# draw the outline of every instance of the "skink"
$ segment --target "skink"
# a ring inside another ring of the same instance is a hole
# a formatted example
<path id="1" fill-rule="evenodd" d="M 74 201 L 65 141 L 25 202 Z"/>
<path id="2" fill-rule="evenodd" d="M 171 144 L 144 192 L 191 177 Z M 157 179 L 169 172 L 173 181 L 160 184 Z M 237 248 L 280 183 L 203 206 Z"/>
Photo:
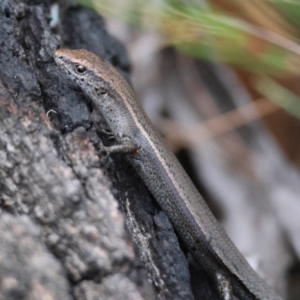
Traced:
<path id="1" fill-rule="evenodd" d="M 282 299 L 256 273 L 250 266 L 219 224 L 195 187 L 172 152 L 168 149 L 160 135 L 154 127 L 136 98 L 135 94 L 129 85 L 113 66 L 87 50 L 78 50 L 60 49 L 55 52 L 54 58 L 57 64 L 65 70 L 68 76 L 76 82 L 87 96 L 91 99 L 95 108 L 99 109 L 106 120 L 118 144 L 104 149 L 108 152 L 121 152 L 125 153 L 160 206 L 168 216 L 181 239 L 193 256 L 203 268 L 215 278 L 220 280 L 219 289 L 221 299 L 232 299 L 231 287 L 234 294 L 241 299 L 274 300 Z"/>

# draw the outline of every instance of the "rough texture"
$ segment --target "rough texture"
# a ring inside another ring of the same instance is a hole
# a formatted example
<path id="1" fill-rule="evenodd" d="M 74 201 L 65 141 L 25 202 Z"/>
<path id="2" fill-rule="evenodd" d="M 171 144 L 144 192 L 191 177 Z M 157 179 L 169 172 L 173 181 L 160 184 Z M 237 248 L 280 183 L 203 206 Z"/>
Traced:
<path id="1" fill-rule="evenodd" d="M 29 299 L 36 300 L 59 299 L 71 300 L 70 291 L 70 285 L 66 279 L 64 271 L 59 262 L 47 249 L 42 240 L 41 232 L 36 224 L 27 216 L 13 216 L 3 212 L 1 215 L 0 229 L 1 233 L 0 242 L 0 253 L 1 257 L 0 264 L 0 299 Z"/>
<path id="2" fill-rule="evenodd" d="M 101 284 L 96 284 L 92 282 L 84 281 L 78 285 L 75 289 L 75 295 L 76 299 L 81 300 L 92 300 L 96 299 L 103 300 L 141 300 L 143 299 L 140 294 L 136 292 L 136 289 L 132 282 L 125 277 L 119 274 L 114 274 L 116 275 L 109 276 L 104 279 Z"/>
<path id="3" fill-rule="evenodd" d="M 44 113 L 38 110 L 34 112 L 35 107 L 27 107 L 25 112 L 1 100 L 0 124 L 2 133 L 0 138 L 1 158 L 1 169 L 0 173 L 1 187 L 1 202 L 3 208 L 13 213 L 25 214 L 41 228 L 41 241 L 48 247 L 48 251 L 56 256 L 62 264 L 70 282 L 75 283 L 84 279 L 92 279 L 98 281 L 108 274 L 115 272 L 129 272 L 134 255 L 131 246 L 128 242 L 124 229 L 124 220 L 117 207 L 117 203 L 108 189 L 109 184 L 98 167 L 99 161 L 85 135 L 85 131 L 79 130 L 62 139 L 47 127 L 51 127 Z M 17 236 L 13 239 L 18 242 Z M 60 150 L 59 154 L 56 149 Z"/>
<path id="4" fill-rule="evenodd" d="M 0 257 L 4 257 L 3 263 L 10 271 L 8 280 L 1 275 L 0 294 L 5 299 L 76 299 L 193 299 L 187 263 L 168 219 L 158 208 L 140 179 L 122 157 L 104 158 L 96 152 L 97 145 L 108 136 L 100 132 L 106 128 L 98 114 L 93 112 L 89 101 L 64 75 L 54 63 L 51 55 L 60 43 L 49 27 L 49 1 L 35 1 L 17 2 L 5 0 L 0 2 L 0 96 L 0 202 L 3 213 L 0 219 L 1 235 Z M 76 7 L 68 7 L 62 13 L 62 25 L 57 32 L 62 38 L 61 43 L 72 47 L 87 48 L 109 60 L 125 74 L 129 69 L 129 64 L 123 47 L 106 33 L 102 19 L 91 11 Z M 126 223 L 129 229 L 129 234 L 125 228 L 124 218 L 118 207 L 117 198 L 126 215 Z M 21 247 L 23 238 L 28 237 L 29 244 Z M 15 260 L 10 249 L 15 249 Z M 39 275 L 46 281 L 41 283 Z M 154 283 L 149 285 L 148 278 Z"/>

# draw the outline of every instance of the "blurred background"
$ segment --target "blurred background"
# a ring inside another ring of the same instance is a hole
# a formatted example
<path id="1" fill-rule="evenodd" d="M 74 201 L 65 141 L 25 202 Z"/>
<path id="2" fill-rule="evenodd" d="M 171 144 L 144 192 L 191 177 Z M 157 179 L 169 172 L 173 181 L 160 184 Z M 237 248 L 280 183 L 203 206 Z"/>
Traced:
<path id="1" fill-rule="evenodd" d="M 219 0 L 114 0 L 77 0 L 80 4 L 90 7 L 105 17 L 108 31 L 126 45 L 132 64 L 132 85 L 152 121 L 160 131 L 191 177 L 216 216 L 220 220 L 235 243 L 256 271 L 263 277 L 280 293 L 291 299 L 300 299 L 300 175 L 299 171 L 300 161 L 300 42 L 300 0 L 254 0 L 250 1 L 236 0 L 223 1 Z"/>

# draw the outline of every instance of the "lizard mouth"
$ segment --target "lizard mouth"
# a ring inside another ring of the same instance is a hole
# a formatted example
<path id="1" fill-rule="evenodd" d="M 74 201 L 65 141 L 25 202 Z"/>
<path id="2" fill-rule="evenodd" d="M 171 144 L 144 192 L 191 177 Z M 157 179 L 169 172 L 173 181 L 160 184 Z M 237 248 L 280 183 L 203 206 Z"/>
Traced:
<path id="1" fill-rule="evenodd" d="M 71 73 L 70 72 L 64 63 L 64 58 L 62 56 L 54 54 L 54 59 L 55 63 L 67 73 Z"/>
<path id="2" fill-rule="evenodd" d="M 60 65 L 64 64 L 62 62 L 62 57 L 58 56 L 54 54 L 54 59 L 56 63 L 56 64 Z"/>

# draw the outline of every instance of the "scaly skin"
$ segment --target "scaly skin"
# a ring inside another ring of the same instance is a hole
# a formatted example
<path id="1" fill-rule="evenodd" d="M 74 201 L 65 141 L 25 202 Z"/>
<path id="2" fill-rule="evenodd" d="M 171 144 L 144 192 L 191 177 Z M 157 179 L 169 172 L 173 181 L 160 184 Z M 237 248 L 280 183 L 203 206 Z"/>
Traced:
<path id="1" fill-rule="evenodd" d="M 92 101 L 95 107 L 100 110 L 120 145 L 107 150 L 111 152 L 116 151 L 129 153 L 128 157 L 135 168 L 161 207 L 169 217 L 178 234 L 196 260 L 214 277 L 225 278 L 231 284 L 234 294 L 241 299 L 274 300 L 282 299 L 258 276 L 235 246 L 212 214 L 205 202 L 181 166 L 172 152 L 168 149 L 163 140 L 148 118 L 131 88 L 119 73 L 109 64 L 92 53 L 85 50 L 76 50 L 60 49 L 55 52 L 54 59 L 81 88 Z M 230 293 L 227 297 L 231 298 Z"/>

